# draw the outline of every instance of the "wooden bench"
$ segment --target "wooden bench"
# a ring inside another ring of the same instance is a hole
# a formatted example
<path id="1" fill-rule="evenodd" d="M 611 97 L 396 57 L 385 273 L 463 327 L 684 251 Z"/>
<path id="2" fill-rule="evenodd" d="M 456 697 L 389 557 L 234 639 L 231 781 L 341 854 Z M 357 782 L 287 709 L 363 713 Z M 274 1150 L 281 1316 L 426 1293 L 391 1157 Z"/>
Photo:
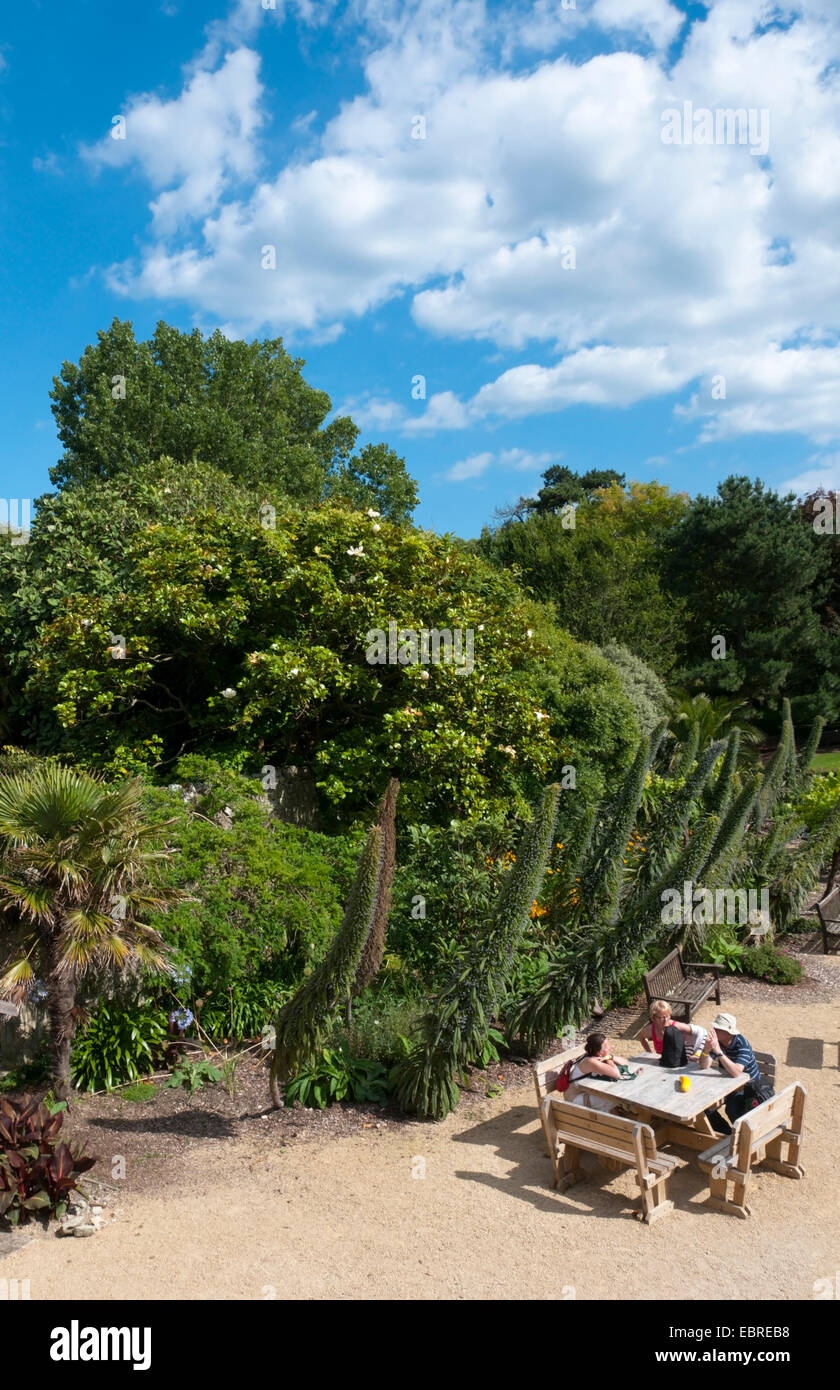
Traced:
<path id="1" fill-rule="evenodd" d="M 824 955 L 829 953 L 829 941 L 831 937 L 836 941 L 840 940 L 840 885 L 816 904 L 816 910 L 819 918 L 822 931 Z"/>
<path id="2" fill-rule="evenodd" d="M 680 949 L 676 948 L 652 969 L 644 974 L 644 985 L 648 1005 L 658 998 L 672 1004 L 674 1018 L 689 1023 L 694 1012 L 713 992 L 716 1002 L 720 1004 L 720 978 L 721 966 L 695 962 L 684 962 Z M 690 975 L 688 971 L 703 971 L 704 975 Z"/>
<path id="3" fill-rule="evenodd" d="M 699 1156 L 698 1162 L 702 1168 L 710 1173 L 710 1189 L 709 1204 L 719 1210 L 735 1214 L 744 1220 L 752 1213 L 745 1200 L 752 1167 L 762 1162 L 772 1170 L 797 1179 L 802 1178 L 804 1171 L 799 1162 L 803 1133 L 805 1089 L 800 1083 L 795 1083 L 741 1117 L 732 1132 Z M 730 1182 L 734 1185 L 732 1199 L 728 1198 L 728 1186 Z M 788 1154 L 782 1156 L 786 1145 Z"/>
<path id="4" fill-rule="evenodd" d="M 542 1103 L 547 1096 L 554 1092 L 558 1075 L 567 1061 L 572 1060 L 583 1055 L 583 1046 L 579 1045 L 537 1063 L 532 1069 L 537 1098 L 537 1103 L 546 1140 L 548 1156 L 553 1157 L 553 1133 L 548 1129 L 542 1107 Z"/>
<path id="5" fill-rule="evenodd" d="M 549 1095 L 542 1101 L 545 1128 L 551 1137 L 551 1152 L 555 1173 L 554 1185 L 562 1191 L 585 1178 L 580 1162 L 580 1152 L 588 1152 L 610 1161 L 610 1166 L 635 1168 L 641 1196 L 641 1207 L 637 1214 L 648 1225 L 673 1208 L 673 1202 L 667 1199 L 667 1180 L 676 1165 L 675 1159 L 657 1152 L 655 1139 L 651 1127 L 634 1120 L 564 1101 L 558 1097 Z"/>

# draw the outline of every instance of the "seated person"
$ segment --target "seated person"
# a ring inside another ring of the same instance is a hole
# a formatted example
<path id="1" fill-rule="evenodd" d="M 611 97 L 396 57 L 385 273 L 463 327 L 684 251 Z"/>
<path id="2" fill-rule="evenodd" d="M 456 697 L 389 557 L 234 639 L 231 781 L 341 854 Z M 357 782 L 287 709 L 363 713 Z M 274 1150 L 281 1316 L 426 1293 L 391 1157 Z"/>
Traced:
<path id="1" fill-rule="evenodd" d="M 701 1058 L 700 1067 L 707 1068 L 714 1063 L 729 1076 L 737 1076 L 748 1073 L 749 1083 L 725 1098 L 723 1108 L 729 1125 L 716 1109 L 706 1112 L 712 1126 L 720 1134 L 730 1133 L 732 1126 L 745 1112 L 769 1099 L 774 1093 L 771 1083 L 761 1076 L 753 1050 L 746 1038 L 738 1032 L 736 1019 L 732 1014 L 718 1013 L 709 1031 L 708 1052 Z"/>
<path id="2" fill-rule="evenodd" d="M 650 1020 L 637 1035 L 648 1052 L 653 1051 L 660 1055 L 662 1054 L 665 1029 L 672 1026 L 684 1035 L 686 1053 L 689 1060 L 693 1057 L 699 1057 L 707 1048 L 708 1035 L 705 1029 L 695 1024 L 680 1022 L 673 1020 L 671 1006 L 667 1001 L 656 1000 L 651 1003 L 649 1011 Z"/>
<path id="3" fill-rule="evenodd" d="M 569 1074 L 570 1085 L 565 1097 L 570 1103 L 586 1105 L 590 1108 L 609 1112 L 618 1109 L 618 1103 L 603 1096 L 578 1090 L 574 1082 L 584 1076 L 602 1076 L 617 1080 L 621 1078 L 620 1068 L 628 1066 L 627 1059 L 611 1054 L 609 1041 L 604 1033 L 595 1031 L 587 1036 L 585 1042 L 585 1054 L 573 1064 Z"/>

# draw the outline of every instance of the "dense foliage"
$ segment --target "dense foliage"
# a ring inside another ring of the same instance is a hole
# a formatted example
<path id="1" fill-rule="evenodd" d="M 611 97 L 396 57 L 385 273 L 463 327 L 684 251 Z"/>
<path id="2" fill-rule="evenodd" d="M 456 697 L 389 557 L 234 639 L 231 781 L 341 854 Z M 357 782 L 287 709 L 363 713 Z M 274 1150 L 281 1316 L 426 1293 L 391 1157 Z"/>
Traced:
<path id="1" fill-rule="evenodd" d="M 637 730 L 613 667 L 558 629 L 502 575 L 450 538 L 419 532 L 337 505 L 278 513 L 272 530 L 223 488 L 214 502 L 214 472 L 163 464 L 118 476 L 106 499 L 103 484 L 68 490 L 40 509 L 28 546 L 5 550 L 0 616 L 11 710 L 19 739 L 45 752 L 60 751 L 119 775 L 144 766 L 161 769 L 186 748 L 224 755 L 255 772 L 300 765 L 311 770 L 327 824 L 369 813 L 391 775 L 402 778 L 404 813 L 411 819 L 446 820 L 524 804 L 541 782 L 566 764 L 587 763 L 599 778 L 629 755 Z M 387 633 L 392 620 L 398 629 L 472 632 L 475 666 L 368 661 L 372 629 Z"/>
<path id="2" fill-rule="evenodd" d="M 50 474 L 54 483 L 64 486 L 114 478 L 167 456 L 183 467 L 200 459 L 247 486 L 263 491 L 275 506 L 284 498 L 316 503 L 329 495 L 345 496 L 356 506 L 373 506 L 395 520 L 407 520 L 417 501 L 416 485 L 405 472 L 404 461 L 384 445 L 372 445 L 353 456 L 359 430 L 347 416 L 323 425 L 332 408 L 328 395 L 306 384 L 300 372 L 305 362 L 287 355 L 280 339 L 252 343 L 228 339 L 218 330 L 205 338 L 198 329 L 186 334 L 161 321 L 150 340 L 137 343 L 131 323 L 116 320 L 84 351 L 78 364 L 65 362 L 52 390 L 53 412 L 65 454 Z"/>
<path id="3" fill-rule="evenodd" d="M 559 623 L 580 639 L 602 646 L 613 641 L 626 647 L 663 675 L 672 668 L 680 638 L 682 605 L 666 592 L 662 579 L 661 539 L 686 511 L 688 500 L 657 483 L 632 483 L 625 489 L 616 481 L 586 497 L 573 510 L 536 510 L 523 520 L 511 519 L 494 531 L 485 530 L 476 548 L 497 566 L 517 572 L 525 585 L 540 599 L 553 605 Z"/>

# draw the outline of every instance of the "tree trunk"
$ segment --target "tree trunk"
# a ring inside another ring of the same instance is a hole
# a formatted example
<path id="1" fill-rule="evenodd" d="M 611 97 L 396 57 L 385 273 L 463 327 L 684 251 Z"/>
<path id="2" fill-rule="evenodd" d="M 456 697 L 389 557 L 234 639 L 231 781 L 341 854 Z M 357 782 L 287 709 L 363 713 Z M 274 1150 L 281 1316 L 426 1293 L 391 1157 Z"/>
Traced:
<path id="1" fill-rule="evenodd" d="M 48 1013 L 50 1029 L 51 1071 L 54 1093 L 57 1099 L 69 1100 L 71 1091 L 70 1054 L 75 1021 L 73 1015 L 75 1003 L 75 982 L 71 973 L 61 968 L 63 957 L 56 934 L 47 944 L 47 967 Z"/>

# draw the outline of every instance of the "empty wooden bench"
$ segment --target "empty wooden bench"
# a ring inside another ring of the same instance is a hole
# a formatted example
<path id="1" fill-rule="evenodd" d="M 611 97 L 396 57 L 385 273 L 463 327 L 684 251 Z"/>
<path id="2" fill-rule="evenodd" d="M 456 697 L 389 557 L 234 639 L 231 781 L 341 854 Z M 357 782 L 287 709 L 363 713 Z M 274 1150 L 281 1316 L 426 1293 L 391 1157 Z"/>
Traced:
<path id="1" fill-rule="evenodd" d="M 562 1191 L 586 1177 L 580 1163 L 580 1152 L 589 1152 L 620 1166 L 635 1168 L 641 1196 L 641 1208 L 638 1214 L 648 1225 L 673 1208 L 673 1202 L 667 1199 L 667 1180 L 676 1164 L 675 1159 L 657 1152 L 653 1131 L 650 1126 L 609 1113 L 566 1102 L 549 1094 L 541 1103 L 546 1129 L 551 1138 L 551 1152 L 555 1173 L 555 1186 Z"/>
<path id="2" fill-rule="evenodd" d="M 822 933 L 824 954 L 828 954 L 830 945 L 835 948 L 840 939 L 840 885 L 816 904 L 816 909 L 820 922 Z"/>
<path id="3" fill-rule="evenodd" d="M 800 1083 L 795 1083 L 741 1117 L 731 1133 L 700 1155 L 698 1161 L 701 1167 L 710 1173 L 710 1191 L 709 1204 L 717 1209 L 735 1214 L 744 1219 L 752 1213 L 745 1199 L 752 1168 L 760 1162 L 772 1170 L 797 1179 L 803 1177 L 804 1171 L 799 1162 L 803 1133 L 805 1089 Z M 728 1183 L 733 1183 L 733 1198 L 728 1197 Z"/>
<path id="4" fill-rule="evenodd" d="M 644 984 L 648 1005 L 654 1000 L 661 999 L 671 1004 L 674 1018 L 689 1023 L 694 1012 L 713 992 L 716 1002 L 720 1005 L 720 974 L 722 967 L 711 964 L 683 961 L 681 951 L 677 947 L 652 969 L 644 974 Z M 690 971 L 702 971 L 703 975 L 689 974 Z"/>

